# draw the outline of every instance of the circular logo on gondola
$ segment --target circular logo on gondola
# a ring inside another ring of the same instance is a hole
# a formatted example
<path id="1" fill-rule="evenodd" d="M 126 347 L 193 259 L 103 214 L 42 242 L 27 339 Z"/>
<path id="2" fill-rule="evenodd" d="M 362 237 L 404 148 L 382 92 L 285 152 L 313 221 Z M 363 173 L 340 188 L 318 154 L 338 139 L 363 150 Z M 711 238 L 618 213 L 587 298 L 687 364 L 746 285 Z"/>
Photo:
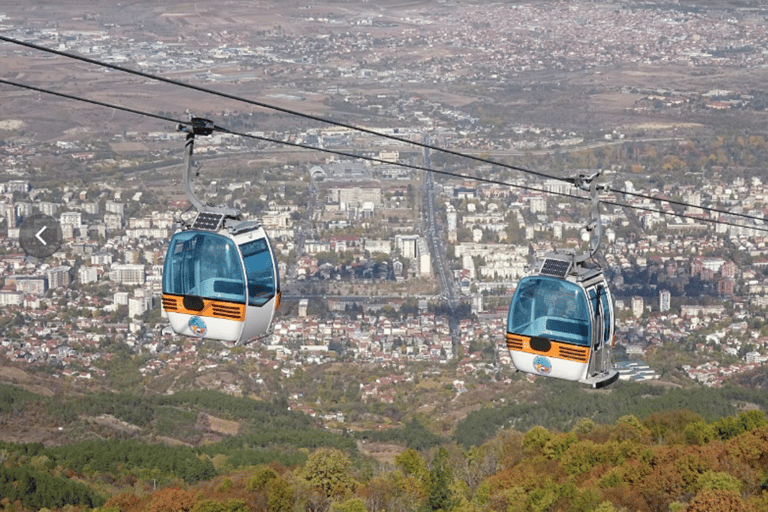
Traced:
<path id="1" fill-rule="evenodd" d="M 204 337 L 207 332 L 207 328 L 205 322 L 199 317 L 195 316 L 190 319 L 188 324 L 190 329 L 194 335 L 200 337 Z"/>
<path id="2" fill-rule="evenodd" d="M 533 361 L 533 366 L 536 371 L 541 374 L 546 375 L 550 374 L 552 369 L 551 363 L 547 357 L 541 356 L 536 356 Z"/>

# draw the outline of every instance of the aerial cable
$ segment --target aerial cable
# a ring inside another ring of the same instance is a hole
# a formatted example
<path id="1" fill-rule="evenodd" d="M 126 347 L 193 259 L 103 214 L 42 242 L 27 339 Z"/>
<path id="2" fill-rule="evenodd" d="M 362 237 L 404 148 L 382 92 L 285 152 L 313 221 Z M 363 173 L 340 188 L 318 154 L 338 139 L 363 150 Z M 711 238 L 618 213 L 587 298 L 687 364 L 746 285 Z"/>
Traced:
<path id="1" fill-rule="evenodd" d="M 3 79 L 0 79 L 0 83 L 60 97 L 94 105 L 127 112 L 142 116 L 149 117 L 174 123 L 180 123 L 176 119 L 143 111 L 136 110 L 131 108 L 80 97 L 68 94 L 24 84 Z M 186 122 L 182 124 L 192 124 Z"/>
<path id="2" fill-rule="evenodd" d="M 0 35 L 0 40 L 57 55 L 99 66 L 108 68 L 146 78 L 237 101 L 295 116 L 336 126 L 420 147 L 487 164 L 495 165 L 549 179 L 570 182 L 570 178 L 558 177 L 508 164 L 504 164 L 487 159 L 420 142 L 333 120 L 282 107 L 203 87 L 164 77 L 147 73 L 100 61 L 86 57 L 46 47 Z"/>
<path id="3" fill-rule="evenodd" d="M 585 199 L 583 197 L 561 192 L 547 190 L 519 184 L 513 184 L 494 179 L 443 171 L 413 164 L 394 162 L 374 157 L 320 147 L 261 136 L 249 133 L 236 132 L 214 124 L 214 131 L 236 136 L 304 149 L 312 150 L 350 158 L 355 158 L 383 164 L 395 165 L 401 167 L 470 180 L 505 186 L 513 187 L 530 191 L 579 199 Z M 0 83 L 39 92 L 46 93 L 60 97 L 148 117 L 170 122 L 175 124 L 192 125 L 191 121 L 183 121 L 122 106 L 76 96 L 3 79 L 0 79 Z"/>
<path id="4" fill-rule="evenodd" d="M 391 161 L 369 156 L 356 154 L 339 150 L 335 150 L 261 136 L 248 133 L 236 132 L 220 126 L 214 125 L 213 129 L 218 132 L 245 138 L 310 150 L 351 158 L 360 159 L 377 163 L 397 166 L 456 178 L 514 188 L 539 193 L 589 201 L 589 197 L 576 195 L 519 184 L 515 184 L 495 179 L 469 175 L 435 169 L 417 165 Z M 192 121 L 182 121 L 172 118 L 122 106 L 76 96 L 3 79 L 0 79 L 0 83 L 90 104 L 183 125 L 191 125 Z M 764 232 L 768 232 L 768 227 L 751 226 L 719 219 L 700 217 L 648 207 L 601 199 L 601 204 L 683 218 L 687 218 L 715 224 L 719 224 Z M 744 215 L 709 208 L 709 210 L 725 215 L 743 216 Z M 698 206 L 681 203 L 676 203 L 686 206 L 694 207 Z M 620 194 L 625 192 L 609 189 L 609 190 Z M 659 198 L 650 198 L 659 201 L 667 201 Z"/>
<path id="5" fill-rule="evenodd" d="M 735 216 L 751 220 L 763 222 L 763 223 L 768 222 L 768 218 L 746 214 L 733 212 L 729 212 L 706 206 L 694 205 L 671 199 L 665 199 L 645 194 L 614 189 L 609 189 L 615 192 L 634 197 L 661 202 L 666 202 L 673 205 L 694 208 L 713 213 Z"/>
<path id="6" fill-rule="evenodd" d="M 574 184 L 574 177 L 561 177 L 460 152 L 396 136 L 298 111 L 191 84 L 176 80 L 135 70 L 74 54 L 49 48 L 35 44 L 0 35 L 0 40 L 95 65 L 162 82 L 256 106 L 307 119 L 337 126 L 407 144 L 444 153 L 478 162 L 497 166 L 540 177 Z M 730 215 L 756 221 L 764 222 L 768 221 L 765 217 L 760 217 L 747 214 L 722 211 L 711 207 L 691 205 L 680 201 L 665 199 L 619 189 L 612 189 L 614 192 L 634 197 L 658 201 L 662 201 L 679 206 L 699 208 L 709 212 Z M 683 213 L 677 216 L 686 217 Z"/>

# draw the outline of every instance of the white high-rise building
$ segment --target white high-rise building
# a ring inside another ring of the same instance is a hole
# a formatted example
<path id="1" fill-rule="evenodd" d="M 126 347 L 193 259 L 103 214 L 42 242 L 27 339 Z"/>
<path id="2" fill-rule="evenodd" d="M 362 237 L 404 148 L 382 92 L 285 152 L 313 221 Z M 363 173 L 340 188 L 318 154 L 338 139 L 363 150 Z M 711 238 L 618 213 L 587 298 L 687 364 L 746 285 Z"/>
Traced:
<path id="1" fill-rule="evenodd" d="M 139 285 L 145 283 L 145 278 L 144 265 L 140 264 L 117 264 L 112 266 L 111 278 L 118 283 L 130 285 Z"/>
<path id="2" fill-rule="evenodd" d="M 447 209 L 446 217 L 447 221 L 447 227 L 448 231 L 457 231 L 457 213 L 453 206 L 449 205 Z"/>
<path id="3" fill-rule="evenodd" d="M 71 225 L 75 228 L 79 228 L 82 223 L 82 213 L 78 211 L 76 212 L 65 212 L 60 215 L 60 223 L 63 225 Z"/>
<path id="4" fill-rule="evenodd" d="M 663 312 L 669 311 L 671 307 L 671 293 L 667 290 L 660 290 L 659 297 L 659 303 L 660 311 Z"/>
<path id="5" fill-rule="evenodd" d="M 643 298 L 639 296 L 636 296 L 631 298 L 631 308 L 633 315 L 637 318 L 642 317 L 644 310 L 644 302 Z"/>
<path id="6" fill-rule="evenodd" d="M 37 205 L 40 212 L 44 214 L 49 216 L 53 216 L 57 214 L 60 205 L 57 203 L 42 201 Z"/>
<path id="7" fill-rule="evenodd" d="M 431 262 L 431 258 L 427 243 L 425 239 L 419 237 L 418 245 L 419 271 L 421 276 L 430 276 L 432 272 Z"/>
<path id="8" fill-rule="evenodd" d="M 404 258 L 412 259 L 417 257 L 418 243 L 418 236 L 414 235 L 396 235 L 396 246 Z"/>
<path id="9" fill-rule="evenodd" d="M 15 205 L 11 203 L 6 207 L 7 226 L 10 230 L 17 227 L 17 217 Z"/>
<path id="10" fill-rule="evenodd" d="M 133 318 L 138 315 L 141 315 L 151 308 L 153 303 L 151 295 L 147 296 L 132 297 L 128 298 L 128 310 L 129 318 Z"/>
<path id="11" fill-rule="evenodd" d="M 78 270 L 78 278 L 81 284 L 86 284 L 93 283 L 97 282 L 98 278 L 98 267 L 93 267 L 81 266 Z"/>

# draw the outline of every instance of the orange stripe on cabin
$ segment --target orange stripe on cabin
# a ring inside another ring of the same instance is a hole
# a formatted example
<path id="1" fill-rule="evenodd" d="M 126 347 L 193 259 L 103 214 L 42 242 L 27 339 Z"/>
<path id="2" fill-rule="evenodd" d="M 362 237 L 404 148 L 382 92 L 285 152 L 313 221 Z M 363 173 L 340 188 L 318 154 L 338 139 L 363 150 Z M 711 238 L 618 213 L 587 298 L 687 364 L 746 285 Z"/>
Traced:
<path id="1" fill-rule="evenodd" d="M 548 351 L 542 351 L 531 348 L 530 343 L 531 337 L 507 332 L 506 337 L 507 348 L 512 351 L 523 352 L 538 355 L 546 355 L 551 357 L 583 363 L 589 362 L 590 347 L 571 344 L 550 340 L 550 347 Z"/>
<path id="2" fill-rule="evenodd" d="M 245 305 L 231 302 L 203 299 L 204 306 L 201 311 L 187 310 L 183 304 L 183 296 L 163 294 L 162 299 L 163 309 L 167 312 L 177 313 L 200 316 L 243 322 L 245 318 Z"/>

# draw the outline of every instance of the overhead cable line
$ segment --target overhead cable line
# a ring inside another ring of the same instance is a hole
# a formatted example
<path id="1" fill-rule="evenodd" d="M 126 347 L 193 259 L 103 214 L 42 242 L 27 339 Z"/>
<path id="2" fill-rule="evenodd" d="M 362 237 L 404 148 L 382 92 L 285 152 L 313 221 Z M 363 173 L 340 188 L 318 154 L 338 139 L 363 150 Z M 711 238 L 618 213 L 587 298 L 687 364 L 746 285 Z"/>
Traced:
<path id="1" fill-rule="evenodd" d="M 59 50 L 56 50 L 32 43 L 0 35 L 0 40 L 68 58 L 146 78 L 237 101 L 295 116 L 336 126 L 420 147 L 487 164 L 495 165 L 544 178 L 557 180 L 572 183 L 572 178 L 565 178 L 527 169 L 509 164 L 505 164 L 465 153 L 424 143 L 362 127 L 306 113 L 227 93 L 140 71 Z"/>
<path id="2" fill-rule="evenodd" d="M 575 180 L 571 177 L 561 177 L 464 153 L 457 151 L 380 132 L 370 129 L 270 104 L 160 76 L 112 64 L 71 53 L 53 49 L 32 43 L 11 38 L 0 34 L 0 40 L 95 65 L 162 82 L 256 106 L 267 109 L 364 133 L 423 148 L 432 150 L 482 163 L 493 165 L 548 179 L 556 180 L 574 184 Z M 659 198 L 645 194 L 618 189 L 611 189 L 615 192 L 642 199 L 665 202 L 679 206 L 696 208 L 713 213 L 724 214 L 761 222 L 768 222 L 767 218 L 746 214 L 722 211 L 712 207 L 692 205 L 676 200 Z"/>
<path id="3" fill-rule="evenodd" d="M 310 120 L 316 121 L 364 133 L 423 148 L 432 150 L 482 163 L 493 165 L 548 179 L 556 180 L 574 184 L 575 180 L 571 177 L 561 177 L 509 164 L 504 163 L 417 141 L 342 122 L 329 119 L 223 92 L 144 72 L 70 53 L 56 50 L 32 43 L 0 35 L 0 40 L 95 65 L 112 69 L 134 75 L 241 102 Z M 761 222 L 768 222 L 767 218 L 747 214 L 722 211 L 712 207 L 692 205 L 676 200 L 659 198 L 645 194 L 618 189 L 611 189 L 615 192 L 642 199 L 665 202 L 679 206 L 696 208 L 713 213 L 724 214 Z"/>
<path id="4" fill-rule="evenodd" d="M 391 165 L 463 179 L 520 189 L 534 192 L 589 201 L 589 197 L 576 195 L 519 184 L 515 184 L 495 179 L 461 174 L 417 165 L 391 161 L 365 155 L 361 155 L 339 150 L 324 148 L 251 134 L 233 131 L 220 126 L 214 125 L 214 131 L 232 135 L 277 144 L 326 153 L 349 158 L 355 158 L 377 163 Z M 191 121 L 183 121 L 168 117 L 113 104 L 107 103 L 11 81 L 0 79 L 0 83 L 90 104 L 183 125 L 191 125 Z M 696 217 L 691 215 L 607 200 L 601 200 L 602 204 L 677 217 L 690 219 L 765 232 L 768 232 L 768 228 L 756 226 L 750 226 L 720 219 Z M 736 215 L 726 211 L 714 210 L 725 215 Z M 694 205 L 684 205 L 694 207 Z"/>
<path id="5" fill-rule="evenodd" d="M 39 92 L 94 105 L 127 112 L 143 116 L 176 123 L 180 122 L 172 118 L 143 111 L 136 110 L 131 108 L 112 104 L 59 92 L 3 79 L 0 79 L 0 83 Z M 182 123 L 186 125 L 191 123 Z"/>
<path id="6" fill-rule="evenodd" d="M 393 163 L 389 160 L 337 150 L 320 147 L 261 136 L 249 133 L 236 132 L 214 124 L 214 131 L 262 141 L 332 154 L 345 157 L 361 159 L 377 163 L 393 165 L 458 178 L 518 188 L 530 191 L 562 196 L 579 199 L 586 199 L 585 197 L 518 184 L 513 184 L 494 179 L 468 175 L 439 170 L 413 164 L 398 162 Z M 157 119 L 183 125 L 192 125 L 191 121 L 185 121 L 117 105 L 50 90 L 4 79 L 0 79 L 0 83 L 77 101 Z"/>

